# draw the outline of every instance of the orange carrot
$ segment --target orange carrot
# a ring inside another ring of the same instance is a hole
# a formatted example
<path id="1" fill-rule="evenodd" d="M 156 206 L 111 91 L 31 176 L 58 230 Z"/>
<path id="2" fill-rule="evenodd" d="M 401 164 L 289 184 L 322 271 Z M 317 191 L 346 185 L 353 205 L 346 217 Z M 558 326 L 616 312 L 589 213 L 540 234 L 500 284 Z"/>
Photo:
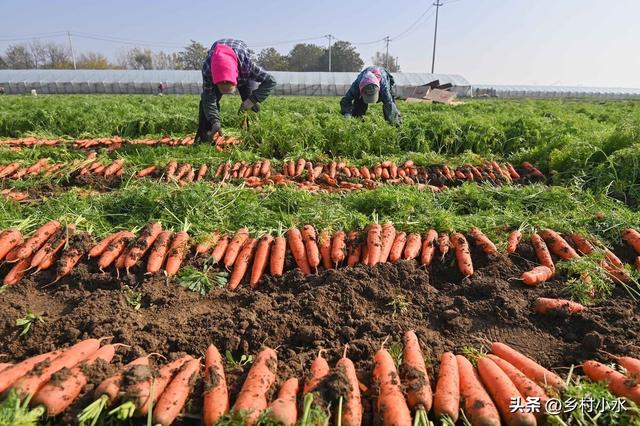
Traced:
<path id="1" fill-rule="evenodd" d="M 550 386 L 557 389 L 565 389 L 565 382 L 557 375 L 548 370 L 529 358 L 505 344 L 494 341 L 491 345 L 491 352 L 503 359 L 511 364 L 531 379 L 542 386 Z"/>
<path id="2" fill-rule="evenodd" d="M 249 283 L 252 288 L 256 288 L 266 268 L 268 262 L 271 245 L 273 241 L 273 237 L 266 233 L 260 240 L 257 246 L 251 273 L 250 281 Z"/>
<path id="3" fill-rule="evenodd" d="M 157 168 L 156 166 L 149 166 L 139 171 L 137 174 L 138 177 L 144 177 L 149 175 L 154 172 Z"/>
<path id="4" fill-rule="evenodd" d="M 135 236 L 132 232 L 127 231 L 122 233 L 119 237 L 115 238 L 109 243 L 107 247 L 103 252 L 98 262 L 98 265 L 101 270 L 106 268 L 114 262 L 123 251 L 128 244 Z"/>
<path id="5" fill-rule="evenodd" d="M 312 270 L 317 271 L 317 268 L 320 263 L 320 257 L 319 250 L 316 239 L 316 233 L 314 227 L 310 225 L 304 225 L 301 232 L 302 239 L 304 244 L 307 258 L 309 265 L 312 269 Z"/>
<path id="6" fill-rule="evenodd" d="M 396 237 L 396 231 L 394 225 L 390 223 L 382 225 L 381 238 L 381 250 L 379 262 L 383 263 L 387 262 L 394 242 Z"/>
<path id="7" fill-rule="evenodd" d="M 109 406 L 119 398 L 124 374 L 136 366 L 142 366 L 149 367 L 149 356 L 137 358 L 123 367 L 119 372 L 105 379 L 97 386 L 93 392 L 94 398 L 98 399 L 106 397 L 106 405 Z"/>
<path id="8" fill-rule="evenodd" d="M 61 354 L 60 350 L 54 351 L 34 356 L 24 360 L 0 371 L 0 394 L 1 394 L 15 384 L 19 380 L 24 377 L 38 364 L 43 366 L 50 362 Z"/>
<path id="9" fill-rule="evenodd" d="M 272 419 L 285 426 L 295 426 L 297 419 L 297 411 L 296 400 L 299 389 L 299 383 L 297 378 L 290 378 L 282 385 L 279 391 L 277 399 L 271 402 L 269 406 Z"/>
<path id="10" fill-rule="evenodd" d="M 169 249 L 169 245 L 172 235 L 172 231 L 163 231 L 159 233 L 152 246 L 147 261 L 147 273 L 154 273 L 159 271 L 162 267 Z"/>
<path id="11" fill-rule="evenodd" d="M 405 332 L 403 340 L 404 345 L 403 356 L 403 362 L 401 368 L 401 376 L 402 382 L 407 390 L 407 401 L 410 409 L 420 407 L 428 413 L 431 409 L 433 397 L 428 375 L 426 369 L 424 360 L 418 339 L 414 331 L 410 330 Z"/>
<path id="12" fill-rule="evenodd" d="M 21 247 L 16 254 L 18 259 L 23 259 L 30 256 L 34 253 L 54 234 L 60 229 L 61 225 L 58 221 L 53 220 L 41 226 Z"/>
<path id="13" fill-rule="evenodd" d="M 401 232 L 396 234 L 393 244 L 389 253 L 388 261 L 394 263 L 401 259 L 404 247 L 407 241 L 407 236 L 405 232 Z"/>
<path id="14" fill-rule="evenodd" d="M 286 251 L 287 240 L 283 236 L 279 236 L 274 239 L 274 243 L 270 255 L 270 274 L 275 277 L 279 277 L 283 275 Z"/>
<path id="15" fill-rule="evenodd" d="M 346 235 L 344 231 L 339 231 L 334 234 L 331 246 L 331 260 L 336 268 L 344 261 L 345 257 L 346 245 L 345 241 Z"/>
<path id="16" fill-rule="evenodd" d="M 20 231 L 14 229 L 10 229 L 3 232 L 0 236 L 0 262 L 7 256 L 7 254 L 20 244 L 22 244 L 22 236 Z"/>
<path id="17" fill-rule="evenodd" d="M 3 285 L 13 285 L 17 283 L 24 277 L 26 273 L 30 268 L 32 257 L 27 257 L 16 262 L 12 268 L 5 276 L 3 280 Z"/>
<path id="18" fill-rule="evenodd" d="M 576 248 L 581 254 L 586 255 L 591 253 L 596 249 L 586 238 L 579 234 L 574 233 L 569 236 Z"/>
<path id="19" fill-rule="evenodd" d="M 109 245 L 114 239 L 119 237 L 128 233 L 128 231 L 120 231 L 111 234 L 102 240 L 92 248 L 89 252 L 89 257 L 95 257 L 100 256 Z"/>
<path id="20" fill-rule="evenodd" d="M 606 382 L 610 391 L 617 396 L 627 398 L 637 404 L 640 404 L 640 386 L 635 381 L 603 364 L 592 360 L 583 362 L 582 368 L 584 372 L 592 381 L 599 382 Z"/>
<path id="21" fill-rule="evenodd" d="M 149 249 L 162 231 L 162 226 L 158 221 L 147 225 L 131 248 L 128 251 L 124 262 L 124 266 L 127 270 L 133 267 L 144 255 Z"/>
<path id="22" fill-rule="evenodd" d="M 520 242 L 522 237 L 522 232 L 519 230 L 515 230 L 509 235 L 508 239 L 507 248 L 507 254 L 511 254 L 515 253 Z"/>
<path id="23" fill-rule="evenodd" d="M 472 276 L 474 272 L 472 260 L 468 244 L 466 238 L 460 233 L 453 233 L 450 238 L 451 244 L 455 251 L 456 258 L 459 270 L 464 277 Z"/>
<path id="24" fill-rule="evenodd" d="M 616 357 L 617 363 L 624 367 L 627 372 L 631 375 L 636 377 L 640 375 L 640 360 L 638 359 L 626 356 Z"/>
<path id="25" fill-rule="evenodd" d="M 163 393 L 166 387 L 173 376 L 183 365 L 193 359 L 191 356 L 187 355 L 166 364 L 159 369 L 157 377 L 138 382 L 130 386 L 126 393 L 131 397 L 137 408 L 136 413 L 141 416 L 147 415 L 151 402 L 155 403 Z M 153 382 L 153 402 L 151 398 L 151 388 Z"/>
<path id="26" fill-rule="evenodd" d="M 206 164 L 202 164 L 199 168 L 197 174 L 195 178 L 196 181 L 200 181 L 201 179 L 205 177 L 206 173 L 207 173 L 208 167 Z"/>
<path id="27" fill-rule="evenodd" d="M 429 266 L 432 262 L 435 255 L 435 245 L 438 235 L 434 229 L 430 229 L 425 235 L 422 243 L 420 263 L 424 266 Z"/>
<path id="28" fill-rule="evenodd" d="M 165 269 L 167 276 L 172 277 L 178 272 L 184 258 L 188 249 L 189 237 L 188 233 L 184 231 L 180 231 L 175 233 L 169 247 L 166 260 Z"/>
<path id="29" fill-rule="evenodd" d="M 637 254 L 640 254 L 640 232 L 632 228 L 628 228 L 623 231 L 622 236 L 623 240 L 632 247 Z"/>
<path id="30" fill-rule="evenodd" d="M 555 275 L 555 265 L 552 259 L 549 251 L 547 246 L 544 241 L 538 234 L 534 233 L 531 237 L 531 241 L 537 258 L 541 265 L 548 267 Z"/>
<path id="31" fill-rule="evenodd" d="M 455 423 L 458 419 L 460 403 L 460 394 L 459 377 L 457 361 L 455 355 L 450 352 L 446 352 L 441 355 L 438 379 L 433 400 L 433 407 L 436 418 L 440 418 L 444 416 L 448 416 Z"/>
<path id="32" fill-rule="evenodd" d="M 321 350 L 317 356 L 311 364 L 309 377 L 305 381 L 303 389 L 303 396 L 310 392 L 314 391 L 324 378 L 328 376 L 330 372 L 329 366 L 325 358 L 322 357 Z"/>
<path id="33" fill-rule="evenodd" d="M 205 426 L 213 426 L 229 409 L 229 399 L 222 357 L 217 349 L 214 345 L 210 345 L 207 350 L 205 357 L 205 372 L 202 417 Z"/>
<path id="34" fill-rule="evenodd" d="M 553 277 L 553 271 L 546 266 L 542 265 L 533 268 L 532 270 L 524 272 L 521 276 L 521 280 L 527 285 L 531 286 L 535 286 L 549 280 Z"/>
<path id="35" fill-rule="evenodd" d="M 369 258 L 367 264 L 371 266 L 376 265 L 380 260 L 382 249 L 382 226 L 378 224 L 371 224 L 368 228 L 366 241 Z"/>
<path id="36" fill-rule="evenodd" d="M 228 271 L 230 270 L 234 263 L 239 253 L 245 242 L 249 237 L 249 232 L 247 228 L 240 228 L 236 233 L 230 242 L 226 250 L 224 260 L 224 264 Z"/>
<path id="37" fill-rule="evenodd" d="M 357 231 L 350 231 L 347 236 L 347 243 L 348 249 L 347 264 L 349 267 L 353 267 L 360 261 L 362 249 L 361 244 L 359 240 L 359 235 Z"/>
<path id="38" fill-rule="evenodd" d="M 67 228 L 59 231 L 56 237 L 52 237 L 34 256 L 31 263 L 31 267 L 37 267 L 37 271 L 49 269 L 54 264 L 56 255 L 65 245 L 69 241 L 69 237 L 72 236 L 75 231 L 75 224 L 69 224 Z M 40 260 L 36 259 L 38 255 L 42 256 Z"/>
<path id="39" fill-rule="evenodd" d="M 336 369 L 345 378 L 349 385 L 348 389 L 346 391 L 346 395 L 342 395 L 344 400 L 342 415 L 342 425 L 347 426 L 359 426 L 362 422 L 362 406 L 359 382 L 353 362 L 348 358 L 346 356 L 346 346 L 345 351 L 336 364 Z"/>
<path id="40" fill-rule="evenodd" d="M 607 275 L 614 283 L 625 284 L 629 282 L 631 278 L 627 271 L 621 268 L 616 267 L 607 261 L 602 261 L 601 264 Z"/>
<path id="41" fill-rule="evenodd" d="M 444 233 L 440 233 L 438 239 L 438 247 L 441 254 L 441 259 L 444 259 L 446 255 L 449 251 L 451 243 L 448 234 Z"/>
<path id="42" fill-rule="evenodd" d="M 85 257 L 87 249 L 90 245 L 90 236 L 86 233 L 73 235 L 69 241 L 68 246 L 61 255 L 57 263 L 56 276 L 56 281 L 69 274 L 84 255 Z"/>
<path id="43" fill-rule="evenodd" d="M 407 237 L 406 244 L 404 248 L 403 257 L 406 260 L 412 260 L 416 258 L 420 253 L 422 243 L 420 234 L 416 233 L 410 233 Z"/>
<path id="44" fill-rule="evenodd" d="M 327 230 L 323 230 L 319 235 L 318 242 L 320 253 L 321 260 L 324 268 L 327 269 L 332 269 L 331 250 L 331 236 Z"/>
<path id="45" fill-rule="evenodd" d="M 540 237 L 543 239 L 548 246 L 551 252 L 559 257 L 564 260 L 569 260 L 579 256 L 574 249 L 556 232 L 552 230 L 548 229 L 544 229 L 539 232 Z"/>
<path id="46" fill-rule="evenodd" d="M 464 405 L 464 413 L 472 425 L 491 425 L 500 426 L 500 416 L 490 396 L 480 382 L 475 370 L 470 362 L 463 356 L 457 354 L 456 359 L 458 366 L 460 385 L 460 392 Z"/>
<path id="47" fill-rule="evenodd" d="M 114 174 L 120 169 L 122 168 L 124 160 L 122 159 L 117 159 L 114 161 L 108 166 L 104 169 L 104 176 L 110 176 Z"/>
<path id="48" fill-rule="evenodd" d="M 224 257 L 230 241 L 229 236 L 225 235 L 218 241 L 211 254 L 211 256 L 213 259 L 214 263 L 217 263 L 223 259 Z"/>
<path id="49" fill-rule="evenodd" d="M 15 364 L 9 363 L 0 363 L 0 372 L 1 372 L 13 366 Z"/>
<path id="50" fill-rule="evenodd" d="M 254 253 L 257 243 L 256 239 L 250 238 L 244 242 L 244 244 L 238 255 L 233 267 L 233 269 L 228 284 L 228 288 L 231 290 L 235 290 L 241 282 L 249 267 L 249 264 Z"/>
<path id="51" fill-rule="evenodd" d="M 388 351 L 381 347 L 376 353 L 374 357 L 373 368 L 373 379 L 374 383 L 378 384 L 379 392 L 377 399 L 376 410 L 383 426 L 402 425 L 411 425 L 411 415 L 403 394 L 401 390 L 397 371 L 392 358 Z"/>
<path id="52" fill-rule="evenodd" d="M 296 228 L 292 226 L 287 233 L 287 241 L 292 254 L 297 265 L 302 272 L 307 275 L 311 274 L 311 268 L 308 261 L 306 252 L 305 248 L 300 231 Z"/>
<path id="53" fill-rule="evenodd" d="M 196 378 L 199 376 L 200 366 L 200 359 L 191 359 L 184 364 L 165 388 L 153 409 L 153 424 L 158 425 L 169 426 L 180 413 L 186 402 Z"/>
<path id="54" fill-rule="evenodd" d="M 485 388 L 488 392 L 508 425 L 536 426 L 537 422 L 535 416 L 531 413 L 523 410 L 517 411 L 511 410 L 511 402 L 513 398 L 518 398 L 519 401 L 524 401 L 523 396 L 515 385 L 503 370 L 489 358 L 484 356 L 477 359 L 477 369 Z"/>
<path id="55" fill-rule="evenodd" d="M 267 407 L 267 394 L 270 389 L 276 380 L 277 362 L 277 354 L 273 349 L 265 348 L 257 355 L 237 397 L 234 405 L 233 410 L 237 412 L 243 411 L 248 413 L 245 421 L 250 425 L 255 424 L 258 418 Z"/>
<path id="56" fill-rule="evenodd" d="M 196 249 L 196 254 L 199 255 L 207 253 L 210 249 L 218 243 L 220 236 L 218 232 L 214 232 L 212 235 L 208 235 L 204 240 L 197 244 Z"/>
<path id="57" fill-rule="evenodd" d="M 637 271 L 640 271 L 640 256 L 638 256 L 635 258 L 634 265 Z"/>
<path id="58" fill-rule="evenodd" d="M 541 298 L 537 298 L 534 307 L 535 312 L 542 315 L 563 314 L 573 314 L 587 309 L 582 305 L 578 303 L 567 300 L 561 299 Z"/>
<path id="59" fill-rule="evenodd" d="M 485 254 L 492 254 L 497 253 L 497 249 L 494 243 L 478 228 L 474 227 L 468 232 L 474 240 L 475 245 L 479 247 Z"/>
<path id="60" fill-rule="evenodd" d="M 73 367 L 65 377 L 58 380 L 53 380 L 43 386 L 34 396 L 30 402 L 31 407 L 41 405 L 46 407 L 47 416 L 55 416 L 61 413 L 69 407 L 77 398 L 88 381 L 88 379 L 83 370 L 83 366 L 87 366 L 99 361 L 109 364 L 115 354 L 115 346 L 110 344 L 102 347 L 96 351 L 91 355 L 80 365 Z"/>

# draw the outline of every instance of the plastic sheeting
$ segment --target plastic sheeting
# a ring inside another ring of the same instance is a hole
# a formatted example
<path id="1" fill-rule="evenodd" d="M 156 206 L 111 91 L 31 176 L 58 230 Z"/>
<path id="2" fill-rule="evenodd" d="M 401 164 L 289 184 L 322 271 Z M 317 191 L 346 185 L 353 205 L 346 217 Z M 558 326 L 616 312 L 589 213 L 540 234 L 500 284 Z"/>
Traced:
<path id="1" fill-rule="evenodd" d="M 585 87 L 577 86 L 553 86 L 531 85 L 473 85 L 473 97 L 480 97 L 515 98 L 538 98 L 542 99 L 565 98 L 577 98 L 608 99 L 612 100 L 619 99 L 640 99 L 640 89 L 622 88 Z"/>
<path id="2" fill-rule="evenodd" d="M 165 85 L 164 94 L 197 94 L 201 92 L 202 79 L 200 71 L 152 70 L 1 70 L 0 75 L 0 87 L 4 87 L 6 93 L 11 94 L 29 93 L 33 89 L 42 94 L 104 93 L 119 94 L 157 94 L 160 82 Z M 339 72 L 332 73 L 324 72 L 272 72 L 277 82 L 274 94 L 289 96 L 343 96 L 359 73 Z M 438 79 L 441 84 L 451 83 L 456 94 L 462 97 L 471 96 L 471 86 L 467 80 L 458 75 L 407 73 L 394 73 L 397 94 L 405 97 L 412 87 L 426 84 Z"/>

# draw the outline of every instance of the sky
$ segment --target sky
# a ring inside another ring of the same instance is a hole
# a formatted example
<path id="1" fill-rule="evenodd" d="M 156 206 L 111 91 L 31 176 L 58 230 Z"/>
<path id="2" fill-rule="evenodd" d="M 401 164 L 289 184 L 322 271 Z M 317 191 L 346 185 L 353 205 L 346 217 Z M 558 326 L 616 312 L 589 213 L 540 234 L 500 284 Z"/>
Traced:
<path id="1" fill-rule="evenodd" d="M 272 45 L 284 54 L 299 40 L 325 45 L 329 42 L 323 35 L 332 34 L 335 38 L 353 42 L 367 65 L 375 52 L 385 50 L 384 37 L 391 36 L 390 54 L 398 57 L 403 72 L 429 72 L 431 67 L 435 13 L 434 1 L 412 0 L 330 0 L 316 1 L 284 0 L 227 2 L 194 0 L 112 1 L 70 0 L 4 0 L 0 36 L 0 53 L 9 45 L 22 42 L 34 37 L 68 43 L 67 36 L 60 33 L 70 31 L 75 51 L 98 51 L 113 59 L 123 49 L 137 45 L 157 50 L 176 51 L 192 39 L 209 46 L 215 39 L 230 37 L 243 39 L 256 51 Z M 526 0 L 439 0 L 445 4 L 439 10 L 438 37 L 435 72 L 460 74 L 474 84 L 531 84 L 623 87 L 640 88 L 640 57 L 638 53 L 640 0 L 558 0 L 554 2 Z M 106 42 L 95 37 L 113 39 Z"/>

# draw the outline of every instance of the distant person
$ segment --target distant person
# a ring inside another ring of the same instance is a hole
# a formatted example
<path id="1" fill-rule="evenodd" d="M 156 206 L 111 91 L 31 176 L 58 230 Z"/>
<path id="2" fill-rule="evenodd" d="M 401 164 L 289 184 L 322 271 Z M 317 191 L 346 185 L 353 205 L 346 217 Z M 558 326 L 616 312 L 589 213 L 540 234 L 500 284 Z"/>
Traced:
<path id="1" fill-rule="evenodd" d="M 398 125 L 402 123 L 402 119 L 394 99 L 394 80 L 392 76 L 384 67 L 372 66 L 363 70 L 358 76 L 340 102 L 341 112 L 345 118 L 356 117 L 361 117 L 365 115 L 370 104 L 374 104 L 379 102 L 383 102 L 383 112 L 385 120 L 393 124 Z"/>
<path id="2" fill-rule="evenodd" d="M 240 112 L 251 110 L 259 113 L 261 103 L 268 97 L 276 84 L 274 77 L 252 61 L 247 45 L 243 41 L 231 39 L 222 39 L 215 42 L 210 49 L 202 67 L 203 90 L 200 103 L 199 126 L 196 141 L 210 142 L 215 134 L 221 130 L 220 109 L 220 100 L 223 95 L 231 95 L 238 91 L 242 101 Z"/>
<path id="3" fill-rule="evenodd" d="M 5 93 L 5 88 L 1 86 L 0 87 L 0 95 L 6 94 Z"/>
<path id="4" fill-rule="evenodd" d="M 158 86 L 158 95 L 163 97 L 165 89 L 165 84 L 161 82 L 160 82 Z"/>

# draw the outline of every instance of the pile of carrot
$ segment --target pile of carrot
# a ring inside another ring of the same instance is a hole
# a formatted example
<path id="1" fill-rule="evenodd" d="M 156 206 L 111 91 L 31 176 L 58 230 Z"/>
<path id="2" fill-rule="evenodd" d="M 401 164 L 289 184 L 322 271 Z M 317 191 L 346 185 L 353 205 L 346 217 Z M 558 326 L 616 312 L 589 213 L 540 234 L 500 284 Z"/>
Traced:
<path id="1" fill-rule="evenodd" d="M 105 176 L 122 174 L 122 168 L 123 162 L 120 158 L 108 164 L 103 164 L 96 159 L 96 152 L 90 152 L 85 159 L 71 161 L 70 163 L 52 162 L 47 158 L 43 158 L 32 164 L 23 165 L 18 162 L 0 165 L 0 179 L 10 179 L 15 180 L 38 176 L 45 177 L 53 177 L 60 176 L 66 173 L 70 174 L 77 173 L 82 175 L 87 174 L 91 174 Z"/>
<path id="2" fill-rule="evenodd" d="M 116 149 L 124 145 L 167 146 L 188 146 L 194 144 L 194 137 L 190 136 L 181 138 L 167 137 L 163 137 L 159 139 L 148 139 L 124 140 L 117 136 L 110 138 L 102 138 L 78 140 L 74 142 L 74 147 L 80 149 L 88 149 L 98 147 L 106 147 L 110 149 Z M 242 141 L 231 136 L 224 136 L 217 134 L 214 141 L 214 144 L 217 150 L 221 151 L 227 146 L 240 144 Z"/>
<path id="3" fill-rule="evenodd" d="M 0 140 L 0 146 L 19 147 L 45 146 L 51 146 L 60 144 L 63 141 L 55 139 L 44 139 L 32 137 L 24 137 L 26 138 L 10 139 L 6 139 Z"/>
<path id="4" fill-rule="evenodd" d="M 187 163 L 179 163 L 175 161 L 171 161 L 163 168 L 159 168 L 156 166 L 150 166 L 143 169 L 137 173 L 137 177 L 142 177 L 151 176 L 160 178 L 168 182 L 176 182 L 181 186 L 185 186 L 192 182 L 202 180 L 206 176 L 208 169 L 208 165 L 202 164 L 198 166 Z"/>
<path id="5" fill-rule="evenodd" d="M 8 199 L 18 202 L 25 201 L 29 198 L 29 194 L 25 192 L 12 190 L 14 189 L 6 188 L 8 189 L 4 189 L 0 190 L 0 196 L 6 197 Z"/>

